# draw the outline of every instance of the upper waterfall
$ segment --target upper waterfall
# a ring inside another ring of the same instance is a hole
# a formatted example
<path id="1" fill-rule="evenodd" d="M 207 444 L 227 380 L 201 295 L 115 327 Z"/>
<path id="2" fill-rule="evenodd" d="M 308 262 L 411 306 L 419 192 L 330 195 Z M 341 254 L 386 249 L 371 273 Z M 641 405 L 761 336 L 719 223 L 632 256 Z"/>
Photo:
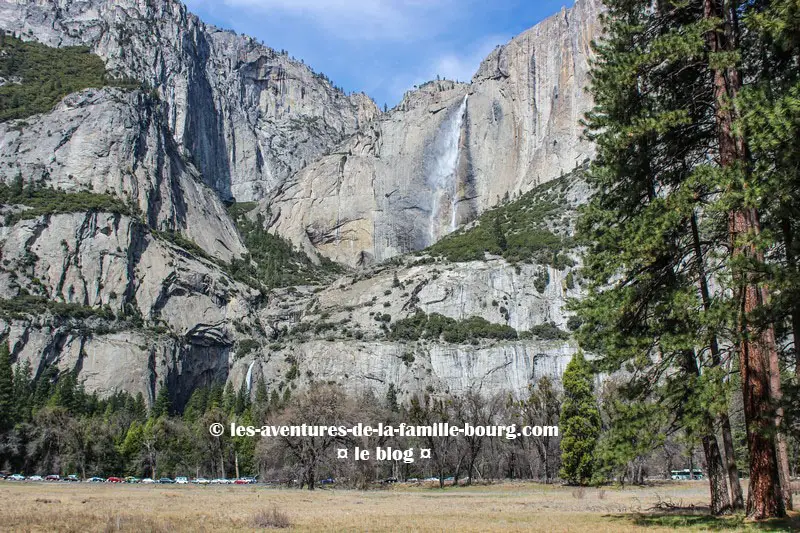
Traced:
<path id="1" fill-rule="evenodd" d="M 432 156 L 433 165 L 427 179 L 432 192 L 428 244 L 433 244 L 441 237 L 457 229 L 458 179 L 458 167 L 462 129 L 467 108 L 468 95 L 465 95 L 459 107 L 447 117 L 441 126 L 434 142 Z"/>

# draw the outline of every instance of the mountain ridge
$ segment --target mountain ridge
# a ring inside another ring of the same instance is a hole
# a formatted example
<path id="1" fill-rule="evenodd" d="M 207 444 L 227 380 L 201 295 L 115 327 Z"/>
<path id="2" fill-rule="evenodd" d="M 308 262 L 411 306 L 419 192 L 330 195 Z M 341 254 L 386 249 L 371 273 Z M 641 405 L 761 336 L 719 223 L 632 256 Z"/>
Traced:
<path id="1" fill-rule="evenodd" d="M 227 381 L 238 389 L 247 376 L 279 391 L 329 379 L 353 390 L 371 389 L 380 395 L 393 385 L 402 399 L 421 391 L 441 393 L 480 388 L 521 393 L 543 374 L 557 379 L 576 346 L 563 336 L 568 326 L 565 298 L 580 295 L 569 261 L 532 257 L 503 259 L 493 247 L 465 262 L 407 254 L 424 249 L 506 201 L 567 173 L 569 206 L 589 195 L 572 172 L 591 154 L 571 119 L 588 101 L 578 96 L 585 42 L 594 32 L 595 0 L 578 0 L 583 12 L 566 11 L 490 54 L 470 84 L 439 80 L 408 93 L 399 107 L 382 115 L 370 100 L 360 111 L 306 67 L 289 73 L 290 61 L 229 33 L 212 33 L 176 2 L 101 1 L 41 3 L 0 0 L 0 25 L 17 15 L 10 30 L 64 44 L 86 41 L 118 73 L 146 72 L 142 87 L 87 89 L 68 95 L 50 112 L 0 124 L 0 178 L 8 187 L 24 187 L 2 207 L 7 218 L 0 226 L 0 296 L 4 298 L 0 327 L 16 362 L 29 361 L 39 377 L 50 367 L 77 372 L 89 390 L 141 392 L 150 404 L 165 386 L 179 408 L 196 387 Z M 474 326 L 503 338 L 470 337 L 450 332 L 442 338 L 389 338 L 392 327 L 416 321 L 421 312 L 437 325 L 457 331 Z M 67 197 L 68 209 L 35 211 L 28 219 L 14 214 L 26 209 L 25 185 L 54 189 L 41 197 Z M 283 242 L 271 241 L 263 225 L 315 258 L 328 257 L 355 268 L 318 270 Z M 129 35 L 161 10 L 168 16 L 142 36 Z M 109 196 L 90 211 L 73 194 Z M 231 195 L 260 200 L 255 210 L 244 204 L 222 205 Z M 281 275 L 281 260 L 296 261 L 297 275 Z M 237 168 L 238 174 L 216 173 L 216 164 Z M 546 178 L 535 174 L 537 162 L 550 166 Z M 149 40 L 163 39 L 163 51 Z M 291 279 L 309 285 L 285 286 Z M 326 273 L 315 285 L 315 272 Z"/>

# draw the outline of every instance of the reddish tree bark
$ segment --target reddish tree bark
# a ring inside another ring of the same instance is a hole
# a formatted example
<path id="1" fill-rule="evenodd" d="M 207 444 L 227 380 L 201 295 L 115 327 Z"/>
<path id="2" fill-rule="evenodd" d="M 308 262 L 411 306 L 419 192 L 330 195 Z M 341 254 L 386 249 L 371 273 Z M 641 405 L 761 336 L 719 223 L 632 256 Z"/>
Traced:
<path id="1" fill-rule="evenodd" d="M 736 275 L 738 309 L 739 349 L 747 437 L 750 454 L 750 481 L 747 508 L 748 518 L 759 519 L 785 516 L 786 509 L 779 470 L 775 402 L 780 393 L 780 383 L 774 380 L 771 372 L 777 361 L 777 350 L 772 325 L 763 328 L 748 322 L 753 312 L 767 304 L 769 299 L 768 289 L 750 274 L 745 273 Z M 712 68 L 719 147 L 719 160 L 721 167 L 732 171 L 747 172 L 748 155 L 744 138 L 735 134 L 734 125 L 737 117 L 734 102 L 742 85 L 740 73 L 736 67 Z M 706 35 L 708 50 L 712 57 L 720 52 L 736 52 L 738 29 L 735 0 L 704 0 L 704 17 L 719 23 Z M 734 258 L 743 258 L 759 262 L 764 260 L 761 254 L 747 239 L 760 233 L 760 224 L 757 210 L 752 208 L 739 208 L 729 213 L 729 231 Z"/>

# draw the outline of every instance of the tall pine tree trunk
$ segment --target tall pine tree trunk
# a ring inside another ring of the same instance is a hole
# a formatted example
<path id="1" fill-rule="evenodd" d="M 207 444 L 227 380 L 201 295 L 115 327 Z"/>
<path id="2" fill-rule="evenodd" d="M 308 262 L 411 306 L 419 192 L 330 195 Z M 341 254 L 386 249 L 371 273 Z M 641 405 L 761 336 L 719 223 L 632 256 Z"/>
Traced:
<path id="1" fill-rule="evenodd" d="M 773 404 L 776 387 L 770 378 L 771 358 L 778 359 L 773 327 L 761 328 L 748 322 L 752 313 L 768 303 L 768 291 L 748 274 L 737 278 L 738 325 L 740 361 L 746 422 L 750 455 L 750 487 L 747 505 L 747 516 L 756 519 L 785 516 L 785 504 L 782 491 L 775 435 L 775 415 Z M 733 171 L 747 172 L 747 153 L 745 143 L 741 136 L 734 133 L 735 114 L 734 101 L 741 87 L 740 72 L 734 67 L 712 67 L 721 53 L 736 53 L 738 28 L 735 2 L 731 0 L 704 0 L 704 18 L 723 23 L 707 33 L 707 42 L 711 59 L 721 168 Z M 760 261 L 764 259 L 754 245 L 742 241 L 759 233 L 760 225 L 757 211 L 752 208 L 739 208 L 729 212 L 729 231 L 734 257 Z"/>
<path id="2" fill-rule="evenodd" d="M 731 427 L 727 404 L 725 408 L 717 417 L 720 426 L 725 454 L 725 466 L 727 471 L 730 494 L 730 501 L 732 510 L 739 510 L 744 509 L 744 503 L 743 494 L 739 478 L 739 472 L 737 467 Z M 710 311 L 711 304 L 707 276 L 702 250 L 696 213 L 692 212 L 691 224 L 695 257 L 697 262 L 698 276 L 703 307 L 706 312 Z M 721 366 L 721 360 L 718 339 L 715 333 L 710 340 L 710 348 L 713 367 Z"/>

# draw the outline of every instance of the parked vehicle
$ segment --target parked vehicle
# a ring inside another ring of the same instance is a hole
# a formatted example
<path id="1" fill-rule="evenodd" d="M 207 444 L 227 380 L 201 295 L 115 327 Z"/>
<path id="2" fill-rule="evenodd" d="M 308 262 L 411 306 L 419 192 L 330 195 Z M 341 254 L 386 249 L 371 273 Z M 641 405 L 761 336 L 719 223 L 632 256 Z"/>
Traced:
<path id="1" fill-rule="evenodd" d="M 201 485 L 205 485 L 209 484 L 210 481 L 208 479 L 204 478 L 197 478 L 193 480 L 192 479 L 192 483 Z"/>
<path id="2" fill-rule="evenodd" d="M 688 470 L 690 469 L 685 469 L 681 470 L 675 470 L 671 471 L 671 480 L 700 480 L 704 478 L 702 470 L 698 469 Z"/>
<path id="3" fill-rule="evenodd" d="M 336 483 L 334 482 L 336 481 L 332 478 L 327 478 L 322 480 L 318 483 L 321 485 L 328 485 Z"/>
<path id="4" fill-rule="evenodd" d="M 247 483 L 248 484 L 254 484 L 258 482 L 256 477 L 245 477 L 241 479 L 245 480 Z"/>
<path id="5" fill-rule="evenodd" d="M 106 479 L 106 482 L 111 483 L 123 483 L 124 481 L 122 478 L 113 476 Z"/>
<path id="6" fill-rule="evenodd" d="M 186 477 L 180 476 L 175 478 L 175 483 L 178 484 L 188 484 L 189 482 L 188 478 Z"/>
<path id="7" fill-rule="evenodd" d="M 158 483 L 163 484 L 174 484 L 175 482 L 176 481 L 168 477 L 163 477 L 158 480 Z"/>
<path id="8" fill-rule="evenodd" d="M 28 476 L 28 481 L 41 481 L 43 480 L 42 476 L 38 475 L 34 475 L 29 477 Z"/>
<path id="9" fill-rule="evenodd" d="M 80 482 L 80 479 L 77 474 L 72 474 L 63 479 L 68 482 Z"/>
<path id="10" fill-rule="evenodd" d="M 60 481 L 61 479 L 59 475 L 55 474 L 50 474 L 52 475 L 48 475 L 45 477 L 45 481 L 52 481 L 50 482 L 56 481 Z"/>
<path id="11" fill-rule="evenodd" d="M 101 483 L 105 482 L 105 479 L 95 476 L 90 478 L 85 482 L 92 483 Z"/>
<path id="12" fill-rule="evenodd" d="M 20 474 L 14 474 L 6 478 L 12 481 L 23 481 L 27 478 L 24 475 Z"/>
<path id="13" fill-rule="evenodd" d="M 11 474 L 9 471 L 0 471 L 0 479 L 7 479 Z"/>
<path id="14" fill-rule="evenodd" d="M 156 482 L 151 478 L 148 477 L 141 480 L 141 483 L 144 484 L 152 484 Z"/>
<path id="15" fill-rule="evenodd" d="M 129 476 L 125 478 L 125 482 L 128 483 L 140 483 L 141 480 L 138 478 L 133 476 Z"/>

